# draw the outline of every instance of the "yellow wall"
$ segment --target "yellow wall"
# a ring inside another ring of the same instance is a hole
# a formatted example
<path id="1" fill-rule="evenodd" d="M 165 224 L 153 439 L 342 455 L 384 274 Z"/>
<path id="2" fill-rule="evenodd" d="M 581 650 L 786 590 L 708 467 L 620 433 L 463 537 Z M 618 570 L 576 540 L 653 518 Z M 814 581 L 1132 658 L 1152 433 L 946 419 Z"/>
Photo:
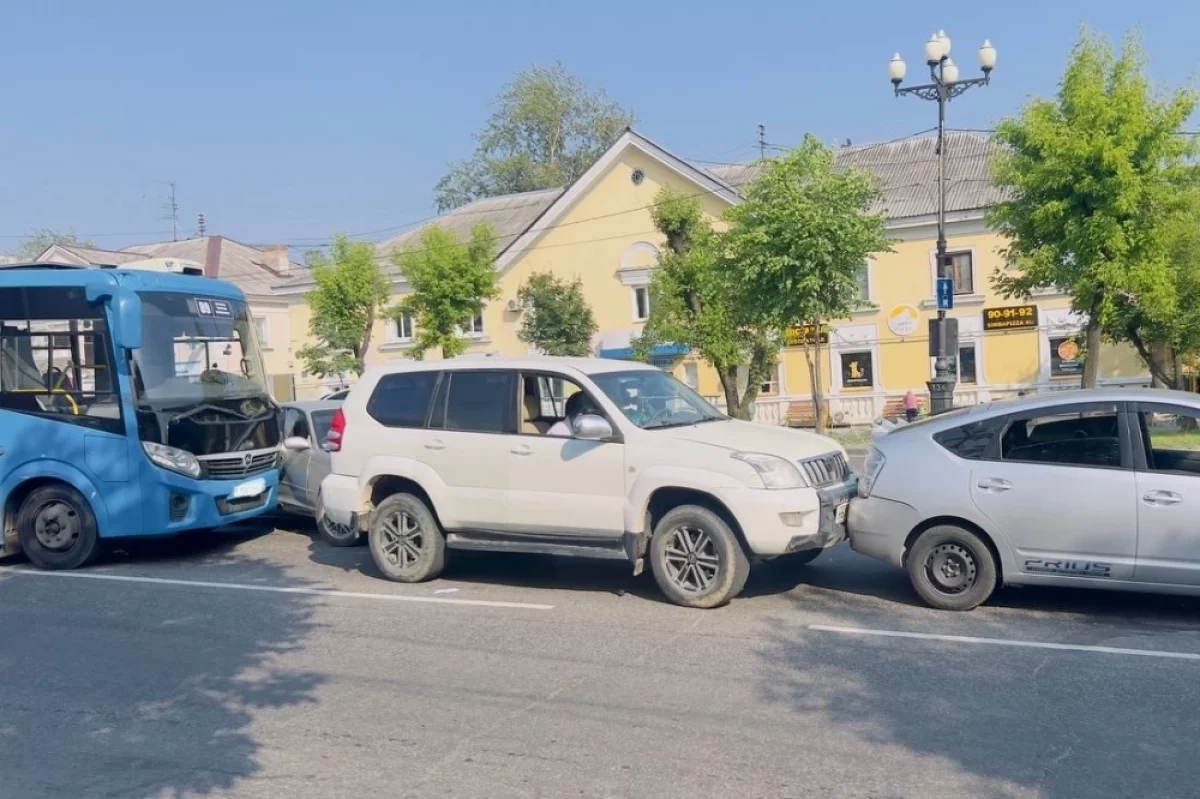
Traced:
<path id="1" fill-rule="evenodd" d="M 528 347 L 517 338 L 522 315 L 505 309 L 525 281 L 535 272 L 548 272 L 569 280 L 579 277 L 601 333 L 638 332 L 627 268 L 652 267 L 655 251 L 639 243 L 662 247 L 648 208 L 663 185 L 699 197 L 707 216 L 718 224 L 725 201 L 634 148 L 630 148 L 538 239 L 499 275 L 499 297 L 484 308 L 484 335 L 471 343 L 470 351 L 515 355 L 527 353 Z M 870 306 L 830 326 L 847 330 L 874 324 L 874 331 L 863 344 L 878 353 L 874 362 L 875 386 L 858 389 L 844 388 L 839 394 L 895 398 L 910 389 L 922 393 L 931 374 L 926 321 L 934 316 L 933 229 L 922 230 L 920 239 L 895 241 L 892 252 L 879 254 L 870 265 Z M 1041 333 L 1036 330 L 970 334 L 986 308 L 1024 304 L 998 296 L 990 285 L 993 272 L 1004 263 L 999 251 L 1003 241 L 976 221 L 949 226 L 949 251 L 973 250 L 975 297 L 958 297 L 952 315 L 960 318 L 960 343 L 976 340 L 979 386 L 960 386 L 968 395 L 977 389 L 1000 396 L 1022 387 L 1059 382 L 1046 377 L 1049 356 Z M 790 347 L 782 352 L 780 395 L 802 401 L 811 393 L 803 349 Z M 1132 350 L 1105 345 L 1102 352 L 1101 379 L 1137 378 L 1146 372 Z M 388 340 L 384 322 L 375 327 L 368 365 L 408 356 L 407 346 Z M 300 296 L 290 304 L 290 353 L 299 351 L 308 342 L 309 311 Z M 918 308 L 920 320 L 915 331 L 904 339 L 893 334 L 887 326 L 888 313 L 900 303 Z M 841 372 L 834 346 L 822 347 L 822 379 L 825 395 L 836 394 L 833 371 Z M 723 394 L 715 373 L 701 363 L 698 391 L 709 398 Z M 1070 307 L 1065 297 L 1045 297 L 1035 300 L 1043 320 Z M 311 396 L 323 390 L 317 378 L 300 376 L 300 363 L 292 359 L 299 396 Z M 681 380 L 685 376 L 681 359 L 672 370 Z M 645 178 L 636 186 L 630 178 L 636 168 Z"/>

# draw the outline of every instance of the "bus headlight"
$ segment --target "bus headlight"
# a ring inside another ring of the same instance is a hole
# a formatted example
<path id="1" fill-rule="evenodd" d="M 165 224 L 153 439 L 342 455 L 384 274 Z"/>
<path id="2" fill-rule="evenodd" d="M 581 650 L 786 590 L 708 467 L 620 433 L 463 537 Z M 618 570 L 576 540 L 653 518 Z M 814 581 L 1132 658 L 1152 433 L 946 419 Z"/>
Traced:
<path id="1" fill-rule="evenodd" d="M 200 463 L 192 453 L 176 448 L 152 442 L 143 442 L 143 449 L 152 462 L 162 467 L 197 479 L 201 473 Z"/>

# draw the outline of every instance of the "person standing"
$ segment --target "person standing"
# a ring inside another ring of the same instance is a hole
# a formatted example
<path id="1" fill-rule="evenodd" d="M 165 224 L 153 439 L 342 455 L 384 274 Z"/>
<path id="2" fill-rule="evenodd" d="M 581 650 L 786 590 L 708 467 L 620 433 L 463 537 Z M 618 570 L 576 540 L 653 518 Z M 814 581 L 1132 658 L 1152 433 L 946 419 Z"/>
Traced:
<path id="1" fill-rule="evenodd" d="M 904 395 L 904 405 L 906 421 L 910 423 L 917 419 L 919 408 L 919 401 L 916 395 L 910 390 Z"/>

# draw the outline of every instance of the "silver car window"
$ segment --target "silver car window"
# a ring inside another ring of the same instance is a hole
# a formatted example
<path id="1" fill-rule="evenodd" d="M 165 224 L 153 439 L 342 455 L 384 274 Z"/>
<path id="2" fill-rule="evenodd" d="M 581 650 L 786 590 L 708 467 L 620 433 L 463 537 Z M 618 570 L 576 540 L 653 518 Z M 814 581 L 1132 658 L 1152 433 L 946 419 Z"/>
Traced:
<path id="1" fill-rule="evenodd" d="M 1190 475 L 1200 475 L 1200 410 L 1173 406 L 1144 406 L 1137 415 L 1146 449 L 1147 469 L 1155 472 Z"/>
<path id="2" fill-rule="evenodd" d="M 1003 460 L 1067 465 L 1117 468 L 1121 466 L 1120 426 L 1117 409 L 1108 409 L 1054 414 L 1042 411 L 1040 415 L 1012 419 L 1001 438 L 1001 456 Z"/>

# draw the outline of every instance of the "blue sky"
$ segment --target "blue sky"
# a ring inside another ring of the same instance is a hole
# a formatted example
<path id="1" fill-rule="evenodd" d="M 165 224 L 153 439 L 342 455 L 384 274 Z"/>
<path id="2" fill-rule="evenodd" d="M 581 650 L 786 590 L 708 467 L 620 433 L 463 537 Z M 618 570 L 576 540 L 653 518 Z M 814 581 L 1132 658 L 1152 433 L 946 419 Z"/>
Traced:
<path id="1" fill-rule="evenodd" d="M 466 157 L 500 87 L 521 67 L 558 61 L 638 114 L 638 129 L 685 157 L 732 162 L 754 157 L 757 123 L 766 123 L 768 140 L 787 146 L 809 131 L 827 140 L 875 141 L 911 134 L 935 124 L 933 104 L 892 97 L 885 70 L 893 51 L 900 51 L 918 77 L 923 40 L 936 28 L 947 29 L 964 74 L 976 73 L 975 49 L 986 36 L 999 48 L 994 84 L 956 99 L 949 112 L 951 127 L 984 128 L 1017 109 L 1027 96 L 1051 93 L 1083 21 L 1114 38 L 1140 26 L 1155 77 L 1175 84 L 1197 78 L 1200 2 L 1132 3 L 1122 0 L 929 3 L 877 2 L 657 2 L 555 3 L 536 0 L 411 2 L 272 0 L 95 3 L 90 1 L 11 3 L 4 16 L 4 56 L 0 66 L 0 252 L 34 228 L 72 229 L 107 247 L 169 237 L 170 225 L 161 218 L 167 180 L 177 182 L 183 233 L 194 233 L 197 212 L 205 212 L 210 231 L 255 243 L 320 241 L 339 229 L 353 234 L 401 225 L 432 214 L 432 188 L 449 161 Z"/>

